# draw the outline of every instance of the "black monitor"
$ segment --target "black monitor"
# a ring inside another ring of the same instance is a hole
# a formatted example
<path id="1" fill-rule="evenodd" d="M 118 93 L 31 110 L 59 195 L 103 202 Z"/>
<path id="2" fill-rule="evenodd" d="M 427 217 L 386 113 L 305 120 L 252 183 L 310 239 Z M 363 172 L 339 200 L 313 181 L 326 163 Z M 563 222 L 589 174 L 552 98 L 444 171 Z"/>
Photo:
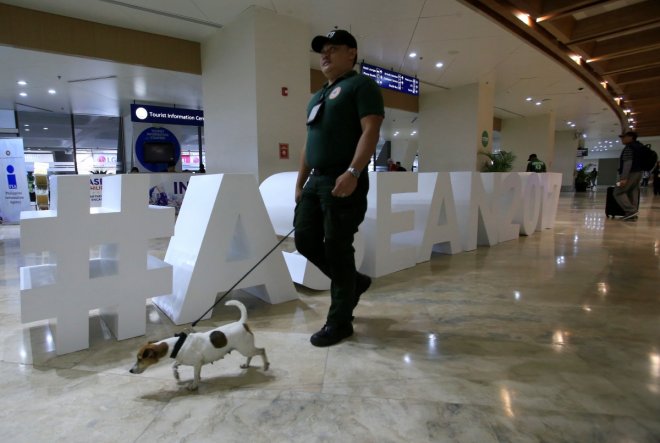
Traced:
<path id="1" fill-rule="evenodd" d="M 145 142 L 143 145 L 144 161 L 148 163 L 170 163 L 175 161 L 175 149 L 173 143 L 169 142 Z"/>

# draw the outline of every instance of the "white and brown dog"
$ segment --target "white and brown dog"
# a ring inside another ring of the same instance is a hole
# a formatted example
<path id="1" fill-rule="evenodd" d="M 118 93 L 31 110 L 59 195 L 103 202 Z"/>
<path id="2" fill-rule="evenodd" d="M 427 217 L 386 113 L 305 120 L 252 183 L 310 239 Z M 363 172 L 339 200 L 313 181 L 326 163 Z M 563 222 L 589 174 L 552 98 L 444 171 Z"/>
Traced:
<path id="1" fill-rule="evenodd" d="M 197 389 L 200 381 L 201 369 L 204 364 L 211 363 L 220 359 L 233 350 L 239 351 L 243 356 L 247 357 L 247 362 L 241 368 L 248 368 L 253 356 L 260 355 L 263 361 L 263 369 L 268 370 L 269 362 L 264 348 L 257 348 L 254 344 L 254 336 L 246 323 L 247 313 L 245 306 L 241 302 L 234 300 L 230 300 L 225 304 L 238 307 L 241 313 L 240 319 L 236 322 L 228 324 L 206 332 L 185 334 L 185 333 L 178 334 L 174 337 L 155 342 L 149 342 L 138 351 L 136 364 L 129 371 L 134 374 L 139 374 L 149 367 L 169 355 L 174 360 L 173 373 L 176 380 L 180 379 L 178 369 L 180 365 L 194 366 L 194 379 L 188 387 L 191 391 Z"/>

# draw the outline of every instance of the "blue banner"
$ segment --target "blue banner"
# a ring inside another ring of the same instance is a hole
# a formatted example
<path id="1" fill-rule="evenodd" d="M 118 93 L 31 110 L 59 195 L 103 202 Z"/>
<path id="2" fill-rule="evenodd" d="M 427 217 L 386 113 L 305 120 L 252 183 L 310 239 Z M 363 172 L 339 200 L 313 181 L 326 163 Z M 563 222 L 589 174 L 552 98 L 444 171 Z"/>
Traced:
<path id="1" fill-rule="evenodd" d="M 16 224 L 20 222 L 20 215 L 21 211 L 27 211 L 31 209 L 28 190 L 27 176 L 25 167 L 23 141 L 21 138 L 8 138 L 4 139 L 0 138 L 0 167 L 3 171 L 0 175 L 0 223 Z"/>

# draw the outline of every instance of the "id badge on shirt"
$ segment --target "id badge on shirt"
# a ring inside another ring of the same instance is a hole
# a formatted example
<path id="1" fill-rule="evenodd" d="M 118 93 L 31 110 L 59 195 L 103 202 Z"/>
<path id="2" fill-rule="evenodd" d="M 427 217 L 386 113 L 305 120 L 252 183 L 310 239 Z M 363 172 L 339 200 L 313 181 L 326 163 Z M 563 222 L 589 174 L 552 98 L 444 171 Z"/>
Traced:
<path id="1" fill-rule="evenodd" d="M 324 104 L 324 101 L 321 101 L 315 105 L 311 110 L 308 116 L 307 125 L 309 125 L 315 122 L 319 117 L 321 113 L 322 108 Z"/>

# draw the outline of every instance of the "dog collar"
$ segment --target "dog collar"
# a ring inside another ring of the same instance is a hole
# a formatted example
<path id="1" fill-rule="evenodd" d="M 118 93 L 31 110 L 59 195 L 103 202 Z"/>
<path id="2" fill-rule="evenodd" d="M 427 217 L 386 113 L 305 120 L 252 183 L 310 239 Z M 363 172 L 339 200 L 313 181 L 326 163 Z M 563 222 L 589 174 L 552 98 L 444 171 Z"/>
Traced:
<path id="1" fill-rule="evenodd" d="M 184 332 L 182 332 L 174 335 L 179 338 L 176 343 L 170 356 L 172 358 L 176 358 L 176 357 L 187 337 L 187 334 Z"/>

